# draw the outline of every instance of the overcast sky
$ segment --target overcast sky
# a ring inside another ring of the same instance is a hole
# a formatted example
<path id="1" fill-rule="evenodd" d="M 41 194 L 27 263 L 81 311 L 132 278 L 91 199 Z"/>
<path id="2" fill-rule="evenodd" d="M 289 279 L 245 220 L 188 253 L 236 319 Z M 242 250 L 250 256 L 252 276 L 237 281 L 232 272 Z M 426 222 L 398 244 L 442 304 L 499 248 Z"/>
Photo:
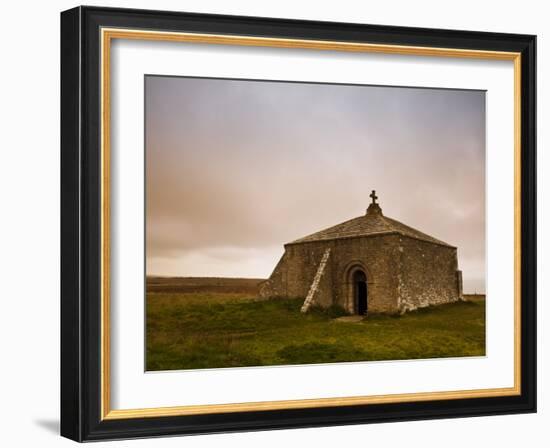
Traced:
<path id="1" fill-rule="evenodd" d="M 465 292 L 485 291 L 485 92 L 452 90 L 204 79 L 147 76 L 145 81 L 146 109 L 146 238 L 148 275 L 216 276 L 267 278 L 283 252 L 283 244 L 365 213 L 371 190 L 375 188 L 384 214 L 458 247 L 459 268 L 463 270 Z"/>

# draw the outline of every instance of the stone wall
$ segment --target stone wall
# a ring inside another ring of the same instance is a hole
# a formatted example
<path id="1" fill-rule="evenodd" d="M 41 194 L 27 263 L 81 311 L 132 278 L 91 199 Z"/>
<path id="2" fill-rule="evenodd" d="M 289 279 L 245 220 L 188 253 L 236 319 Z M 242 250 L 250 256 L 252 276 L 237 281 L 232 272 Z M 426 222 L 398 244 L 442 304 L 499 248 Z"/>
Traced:
<path id="1" fill-rule="evenodd" d="M 289 259 L 286 249 L 273 271 L 270 277 L 259 285 L 259 291 L 260 297 L 267 298 L 285 297 L 286 298 L 290 297 L 287 293 L 286 273 L 288 269 Z"/>
<path id="2" fill-rule="evenodd" d="M 355 270 L 361 269 L 367 275 L 368 303 L 368 312 L 394 312 L 397 308 L 397 280 L 395 274 L 398 264 L 395 256 L 398 240 L 397 235 L 388 235 L 336 240 L 332 270 L 334 289 L 334 302 L 351 313 L 355 312 L 352 277 Z"/>
<path id="3" fill-rule="evenodd" d="M 456 248 L 431 243 L 407 237 L 400 237 L 399 241 L 400 265 L 398 272 L 398 306 L 400 313 L 431 305 L 453 302 L 461 299 L 461 273 L 458 269 L 457 254 Z"/>
<path id="4" fill-rule="evenodd" d="M 284 254 L 269 279 L 261 286 L 261 296 L 266 297 L 306 297 L 326 247 L 331 247 L 331 254 L 315 300 L 316 304 L 326 307 L 337 304 L 350 312 L 354 312 L 352 277 L 354 269 L 362 269 L 367 276 L 368 294 L 368 312 L 397 312 L 397 294 L 398 280 L 395 274 L 399 264 L 398 244 L 399 240 L 398 235 L 386 235 L 312 242 L 286 245 Z"/>
<path id="5" fill-rule="evenodd" d="M 313 281 L 324 251 L 327 247 L 331 247 L 331 254 L 314 300 L 315 304 L 324 307 L 338 305 L 351 313 L 355 312 L 352 278 L 354 270 L 359 269 L 363 270 L 367 276 L 368 298 L 368 312 L 404 312 L 431 305 L 453 302 L 461 299 L 461 273 L 458 269 L 456 248 L 427 242 L 397 234 L 385 234 L 385 235 L 312 242 L 285 245 L 285 251 L 269 279 L 261 285 L 260 291 L 261 297 L 272 297 L 305 298 Z"/>
<path id="6" fill-rule="evenodd" d="M 331 273 L 331 262 L 330 258 L 334 255 L 331 253 L 327 264 L 325 268 L 325 271 L 320 280 L 319 286 L 317 291 L 314 297 L 314 304 L 321 307 L 326 308 L 330 307 L 334 303 L 333 299 L 334 295 L 333 279 Z M 309 292 L 309 286 L 308 289 Z"/>

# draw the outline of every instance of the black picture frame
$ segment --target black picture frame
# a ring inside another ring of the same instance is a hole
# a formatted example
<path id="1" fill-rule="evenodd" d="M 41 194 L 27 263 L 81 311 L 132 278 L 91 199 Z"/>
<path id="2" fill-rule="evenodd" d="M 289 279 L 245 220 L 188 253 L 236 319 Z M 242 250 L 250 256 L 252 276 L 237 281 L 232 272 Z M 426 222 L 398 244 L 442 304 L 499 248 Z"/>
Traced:
<path id="1" fill-rule="evenodd" d="M 536 412 L 536 79 L 536 36 L 526 35 L 292 20 L 92 7 L 78 7 L 61 13 L 61 435 L 79 441 L 306 427 Z M 316 40 L 513 52 L 521 53 L 521 353 L 521 395 L 510 396 L 275 410 L 106 420 L 101 418 L 101 228 L 100 77 L 100 31 L 102 27 Z"/>

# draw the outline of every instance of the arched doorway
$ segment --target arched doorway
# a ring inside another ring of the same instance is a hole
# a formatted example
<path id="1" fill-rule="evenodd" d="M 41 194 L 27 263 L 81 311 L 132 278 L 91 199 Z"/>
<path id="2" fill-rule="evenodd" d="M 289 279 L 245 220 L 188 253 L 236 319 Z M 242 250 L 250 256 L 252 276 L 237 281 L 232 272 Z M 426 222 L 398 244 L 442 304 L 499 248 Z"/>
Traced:
<path id="1" fill-rule="evenodd" d="M 353 284 L 354 310 L 356 314 L 362 315 L 366 315 L 368 310 L 368 294 L 367 281 L 366 274 L 361 270 L 357 270 L 353 273 L 352 280 Z"/>

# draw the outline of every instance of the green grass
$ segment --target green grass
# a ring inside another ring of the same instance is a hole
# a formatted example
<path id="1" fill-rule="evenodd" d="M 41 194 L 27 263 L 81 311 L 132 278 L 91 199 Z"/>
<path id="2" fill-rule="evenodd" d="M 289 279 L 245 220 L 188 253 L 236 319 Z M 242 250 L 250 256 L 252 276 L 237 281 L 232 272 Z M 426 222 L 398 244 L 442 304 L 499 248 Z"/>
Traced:
<path id="1" fill-rule="evenodd" d="M 423 309 L 400 316 L 372 315 L 359 323 L 339 322 L 333 319 L 342 314 L 337 308 L 325 311 L 317 309 L 307 314 L 300 313 L 302 299 L 257 301 L 252 294 L 226 293 L 147 293 L 147 370 L 189 369 L 340 362 L 476 356 L 485 355 L 485 301 L 462 302 Z"/>

